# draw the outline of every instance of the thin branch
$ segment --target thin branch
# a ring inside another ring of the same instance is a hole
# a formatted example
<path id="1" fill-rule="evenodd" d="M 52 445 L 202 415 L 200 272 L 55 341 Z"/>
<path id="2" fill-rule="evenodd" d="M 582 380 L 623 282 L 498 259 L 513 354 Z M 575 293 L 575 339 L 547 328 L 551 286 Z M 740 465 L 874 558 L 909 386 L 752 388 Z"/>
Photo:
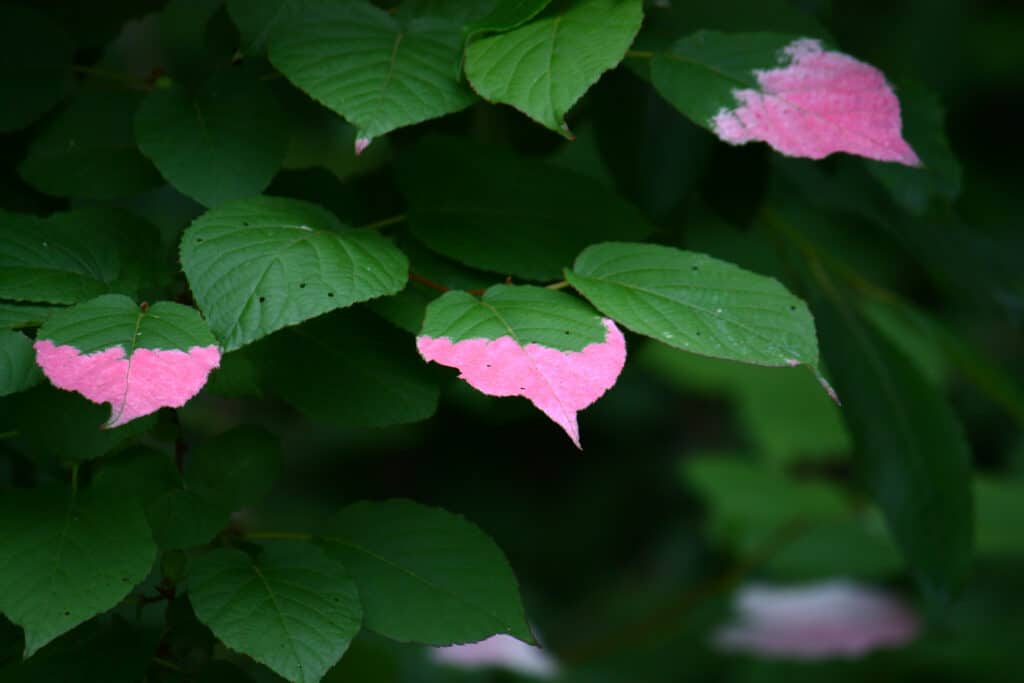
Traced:
<path id="1" fill-rule="evenodd" d="M 559 290 L 570 287 L 570 285 L 567 280 L 562 280 L 545 286 L 546 289 L 555 290 Z"/>
<path id="2" fill-rule="evenodd" d="M 391 225 L 403 222 L 407 219 L 405 214 L 398 214 L 360 227 L 359 229 L 372 230 L 380 229 Z"/>
<path id="3" fill-rule="evenodd" d="M 144 80 L 130 75 L 84 65 L 74 65 L 71 70 L 75 73 L 85 75 L 98 79 L 120 84 L 135 90 L 148 91 L 153 87 Z"/>
<path id="4" fill-rule="evenodd" d="M 284 532 L 269 531 L 265 532 L 255 532 L 243 533 L 241 536 L 247 540 L 303 540 L 308 541 L 313 539 L 314 535 L 308 533 L 298 532 Z"/>
<path id="5" fill-rule="evenodd" d="M 650 59 L 655 56 L 655 52 L 651 51 L 637 50 L 628 50 L 625 56 L 626 58 L 645 59 Z"/>

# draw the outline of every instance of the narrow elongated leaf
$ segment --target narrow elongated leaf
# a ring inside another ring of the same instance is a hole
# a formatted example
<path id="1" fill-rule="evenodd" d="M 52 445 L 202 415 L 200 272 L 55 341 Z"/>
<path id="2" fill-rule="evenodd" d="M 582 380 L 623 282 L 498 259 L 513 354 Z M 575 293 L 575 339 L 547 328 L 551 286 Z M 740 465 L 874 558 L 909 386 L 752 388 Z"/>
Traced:
<path id="1" fill-rule="evenodd" d="M 111 415 L 105 426 L 116 427 L 165 407 L 181 407 L 205 385 L 209 372 L 219 364 L 220 350 L 205 323 L 194 309 L 176 303 L 160 302 L 142 309 L 129 298 L 121 295 L 105 295 L 54 314 L 40 329 L 35 344 L 37 361 L 53 384 L 59 388 L 80 393 L 94 403 L 111 403 Z"/>
<path id="2" fill-rule="evenodd" d="M 400 291 L 407 281 L 408 259 L 384 237 L 370 231 L 346 231 L 335 216 L 318 206 L 297 200 L 261 197 L 231 203 L 208 212 L 195 221 L 184 234 L 181 245 L 181 262 L 197 302 L 226 351 L 235 350 L 285 326 L 293 325 L 335 309 Z"/>
<path id="3" fill-rule="evenodd" d="M 161 177 L 138 150 L 132 132 L 133 118 L 141 100 L 139 93 L 105 89 L 84 90 L 75 97 L 64 110 L 56 115 L 33 141 L 25 158 L 18 168 L 19 174 L 33 187 L 45 193 L 63 197 L 98 199 L 113 199 L 133 195 L 161 184 Z"/>
<path id="4" fill-rule="evenodd" d="M 110 291 L 135 295 L 152 283 L 157 266 L 153 257 L 159 245 L 159 234 L 151 225 L 128 213 L 112 209 L 88 208 L 52 215 L 46 218 L 0 212 L 0 297 L 20 301 L 72 304 Z"/>
<path id="5" fill-rule="evenodd" d="M 580 447 L 577 413 L 592 404 L 614 385 L 625 363 L 626 353 L 624 336 L 610 319 L 603 319 L 586 304 L 566 294 L 538 287 L 500 285 L 488 289 L 480 300 L 464 292 L 449 292 L 428 305 L 422 331 L 417 338 L 417 347 L 424 359 L 459 369 L 461 378 L 483 393 L 494 396 L 523 396 L 564 430 L 576 446 Z"/>
<path id="6" fill-rule="evenodd" d="M 463 518 L 440 509 L 427 507 L 410 501 L 394 500 L 383 502 L 359 502 L 344 509 L 335 517 L 323 542 L 327 553 L 345 564 L 358 585 L 367 627 L 391 639 L 439 645 L 476 641 L 497 633 L 506 633 L 526 642 L 534 642 L 524 615 L 515 578 L 499 548 L 481 530 Z"/>
<path id="7" fill-rule="evenodd" d="M 72 43 L 64 30 L 33 8 L 4 3 L 0 8 L 0 100 L 5 104 L 0 109 L 0 132 L 8 132 L 23 128 L 44 114 L 62 98 L 70 80 L 72 53 Z"/>
<path id="8" fill-rule="evenodd" d="M 701 31 L 675 42 L 668 51 L 658 54 L 652 62 L 652 81 L 661 94 L 696 123 L 706 127 L 731 145 L 763 140 L 782 154 L 819 159 L 838 151 L 911 166 L 919 165 L 920 160 L 901 135 L 900 103 L 880 71 L 845 54 L 825 49 L 819 40 L 767 33 L 735 34 Z"/>
<path id="9" fill-rule="evenodd" d="M 342 565 L 329 558 L 317 547 L 307 543 L 283 542 L 266 546 L 255 559 L 238 550 L 219 549 L 200 557 L 190 569 L 189 596 L 197 617 L 227 646 L 251 657 L 293 683 L 316 683 L 339 660 L 360 628 L 362 616 L 359 592 Z"/>
<path id="10" fill-rule="evenodd" d="M 579 255 L 572 270 L 565 271 L 567 280 L 601 311 L 630 329 L 680 349 L 709 356 L 765 365 L 778 366 L 806 364 L 817 371 L 818 351 L 813 319 L 805 303 L 788 292 L 779 282 L 705 255 L 657 245 L 616 243 L 591 246 Z"/>
<path id="11" fill-rule="evenodd" d="M 283 111 L 267 85 L 250 72 L 234 69 L 215 73 L 194 93 L 181 86 L 155 90 L 146 97 L 135 118 L 135 134 L 141 151 L 151 159 L 166 179 L 182 193 L 209 207 L 260 193 L 267 187 L 283 161 L 286 148 L 286 122 Z"/>
<path id="12" fill-rule="evenodd" d="M 353 310 L 333 313 L 273 336 L 257 347 L 258 361 L 265 390 L 279 396 L 314 420 L 346 426 L 382 426 L 415 422 L 429 418 L 436 410 L 439 391 L 431 373 L 416 356 L 411 337 L 366 312 Z M 280 361 L 285 357 L 293 359 L 285 365 Z"/>
<path id="13" fill-rule="evenodd" d="M 544 126 L 567 137 L 572 137 L 564 118 L 571 108 L 602 75 L 621 61 L 640 28 L 643 17 L 642 0 L 579 0 L 571 3 L 559 3 L 555 9 L 516 29 L 475 41 L 467 48 L 465 66 L 466 75 L 476 92 L 489 101 L 509 104 Z"/>
<path id="14" fill-rule="evenodd" d="M 115 491 L 91 488 L 72 494 L 71 489 L 59 488 L 6 491 L 0 499 L 0 612 L 25 630 L 25 656 L 30 656 L 48 642 L 98 613 L 114 607 L 131 589 L 147 575 L 155 558 L 155 549 L 147 526 L 134 500 Z"/>
<path id="15" fill-rule="evenodd" d="M 432 17 L 413 17 L 403 21 L 364 1 L 307 0 L 301 13 L 274 33 L 269 52 L 271 62 L 294 84 L 328 107 L 342 115 L 357 128 L 356 153 L 361 152 L 374 138 L 393 130 L 458 111 L 470 105 L 474 98 L 468 87 L 457 80 L 462 39 L 459 25 L 451 21 Z"/>
<path id="16" fill-rule="evenodd" d="M 971 560 L 973 511 L 970 483 L 970 454 L 961 428 L 950 408 L 906 358 L 868 325 L 831 290 L 814 303 L 826 360 L 844 402 L 844 412 L 856 443 L 860 468 L 864 481 L 885 515 L 894 538 L 908 560 L 924 596 L 934 608 L 945 607 L 965 577 Z"/>
<path id="17" fill-rule="evenodd" d="M 42 381 L 42 375 L 35 363 L 35 356 L 32 346 L 32 340 L 20 332 L 8 330 L 0 330 L 0 396 L 5 396 L 28 389 Z"/>
<path id="18" fill-rule="evenodd" d="M 411 158 L 400 168 L 400 184 L 411 206 L 409 218 L 414 235 L 431 249 L 467 265 L 531 280 L 551 280 L 559 278 L 563 269 L 586 245 L 605 240 L 640 240 L 653 230 L 639 211 L 594 180 L 557 167 L 517 157 L 506 151 L 474 144 L 455 138 L 431 137 L 417 146 Z"/>

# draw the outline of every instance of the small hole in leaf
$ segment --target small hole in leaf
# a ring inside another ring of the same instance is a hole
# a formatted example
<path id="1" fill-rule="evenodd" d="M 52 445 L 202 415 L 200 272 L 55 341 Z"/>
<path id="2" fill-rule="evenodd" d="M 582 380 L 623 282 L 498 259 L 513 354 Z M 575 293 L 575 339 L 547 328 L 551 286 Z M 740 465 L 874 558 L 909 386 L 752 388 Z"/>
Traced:
<path id="1" fill-rule="evenodd" d="M 196 241 L 196 243 L 202 243 L 203 241 L 203 239 L 201 238 L 197 238 Z"/>
<path id="2" fill-rule="evenodd" d="M 692 271 L 698 271 L 699 269 L 700 268 L 696 265 L 691 266 L 691 268 Z"/>
<path id="3" fill-rule="evenodd" d="M 521 387 L 523 386 L 519 387 L 520 392 L 521 391 L 525 391 L 525 387 Z"/>
<path id="4" fill-rule="evenodd" d="M 569 330 L 567 330 L 563 333 L 566 335 L 570 335 L 571 334 Z"/>
<path id="5" fill-rule="evenodd" d="M 249 226 L 249 222 L 247 221 L 243 221 L 242 224 L 244 226 Z"/>
<path id="6" fill-rule="evenodd" d="M 328 297 L 334 297 L 334 293 L 333 292 L 329 292 L 328 295 Z"/>
<path id="7" fill-rule="evenodd" d="M 64 611 L 64 616 L 70 616 L 70 611 Z"/>
<path id="8" fill-rule="evenodd" d="M 798 308 L 794 305 L 790 305 L 789 309 L 791 310 L 789 311 L 796 311 L 797 309 Z"/>
<path id="9" fill-rule="evenodd" d="M 258 300 L 261 303 L 265 302 L 265 298 L 264 296 L 260 296 Z"/>
<path id="10" fill-rule="evenodd" d="M 484 367 L 490 368 L 491 366 L 492 365 L 488 363 L 484 365 L 486 366 Z"/>
<path id="11" fill-rule="evenodd" d="M 696 331 L 696 336 L 701 336 L 701 332 L 700 331 Z"/>
<path id="12" fill-rule="evenodd" d="M 300 283 L 299 286 L 299 288 L 304 288 L 306 287 L 306 283 Z"/>

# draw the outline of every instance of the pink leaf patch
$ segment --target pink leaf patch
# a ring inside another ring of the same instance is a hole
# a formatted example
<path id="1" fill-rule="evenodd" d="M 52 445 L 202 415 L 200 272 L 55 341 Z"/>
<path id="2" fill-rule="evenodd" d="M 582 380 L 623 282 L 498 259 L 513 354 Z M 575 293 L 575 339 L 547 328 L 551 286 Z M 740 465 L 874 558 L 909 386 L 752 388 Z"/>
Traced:
<path id="1" fill-rule="evenodd" d="M 880 70 L 842 53 L 824 50 L 817 40 L 800 38 L 783 49 L 787 65 L 767 71 L 755 71 L 761 90 L 748 89 L 732 91 L 740 106 L 732 110 L 722 109 L 712 120 L 713 129 L 720 138 L 733 145 L 762 140 L 784 155 L 820 159 L 836 152 L 845 152 L 883 161 L 897 162 L 909 166 L 921 165 L 918 156 L 902 137 L 899 101 Z"/>
<path id="2" fill-rule="evenodd" d="M 37 361 L 51 382 L 60 389 L 78 392 L 94 403 L 111 403 L 112 415 L 104 426 L 112 429 L 164 407 L 181 407 L 203 387 L 211 370 L 219 366 L 220 352 L 217 346 L 194 346 L 187 351 L 137 348 L 126 359 L 124 349 L 120 344 L 91 354 L 82 354 L 74 346 L 53 344 L 48 338 L 35 343 Z"/>
<path id="3" fill-rule="evenodd" d="M 523 346 L 507 335 L 496 339 L 466 339 L 454 343 L 447 337 L 435 338 L 423 335 L 417 338 L 417 348 L 425 360 L 456 368 L 461 371 L 460 377 L 482 393 L 494 396 L 523 396 L 564 429 L 576 446 L 580 447 L 577 412 L 591 405 L 614 385 L 625 363 L 626 353 L 624 336 L 611 319 L 602 319 L 606 332 L 604 342 L 590 344 L 579 351 L 563 351 L 533 343 Z"/>

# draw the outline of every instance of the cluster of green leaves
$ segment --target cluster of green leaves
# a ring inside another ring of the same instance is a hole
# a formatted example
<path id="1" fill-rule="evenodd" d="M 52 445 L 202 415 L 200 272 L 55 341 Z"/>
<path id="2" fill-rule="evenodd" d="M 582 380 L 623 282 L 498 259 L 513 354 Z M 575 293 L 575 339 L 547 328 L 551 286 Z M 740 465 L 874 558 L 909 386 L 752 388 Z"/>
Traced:
<path id="1" fill-rule="evenodd" d="M 765 572 L 788 579 L 840 573 L 887 579 L 909 569 L 932 611 L 942 613 L 962 588 L 974 553 L 1018 552 L 1021 544 L 997 523 L 1021 498 L 994 479 L 972 480 L 970 448 L 944 393 L 954 370 L 1019 427 L 1024 421 L 1024 393 L 963 331 L 901 294 L 917 284 L 889 263 L 923 275 L 929 293 L 940 305 L 986 307 L 987 315 L 1020 314 L 1024 281 L 1011 255 L 977 238 L 954 209 L 962 174 L 945 138 L 940 100 L 921 84 L 897 82 L 906 136 L 925 164 L 920 170 L 843 157 L 822 165 L 722 149 L 705 130 L 736 87 L 756 87 L 751 70 L 775 63 L 779 47 L 799 36 L 837 43 L 817 20 L 784 0 L 695 2 L 668 9 L 633 0 L 404 0 L 169 0 L 85 8 L 81 2 L 0 4 L 0 131 L 18 163 L 0 174 L 0 468 L 0 546 L 0 613 L 24 633 L 0 631 L 0 673 L 38 681 L 92 651 L 118 653 L 121 680 L 247 680 L 226 649 L 246 655 L 288 681 L 320 681 L 363 629 L 400 642 L 448 645 L 505 633 L 532 643 L 515 576 L 494 541 L 459 515 L 405 500 L 354 503 L 301 531 L 268 531 L 258 522 L 282 467 L 281 434 L 249 426 L 280 400 L 312 423 L 344 430 L 418 423 L 435 415 L 447 377 L 417 359 L 414 335 L 445 336 L 460 324 L 575 351 L 594 338 L 595 316 L 607 316 L 632 333 L 642 368 L 691 391 L 728 396 L 756 444 L 757 458 L 718 454 L 686 461 L 682 479 L 710 505 L 713 538 L 752 557 L 796 526 L 802 535 L 765 564 Z M 105 431 L 103 408 L 46 384 L 32 347 L 51 319 L 87 353 L 115 344 L 96 312 L 113 294 L 157 311 L 186 306 L 193 329 L 174 348 L 215 342 L 225 354 L 193 412 L 166 410 Z M 838 485 L 822 476 L 803 482 L 792 473 L 810 460 L 813 473 L 851 454 L 857 477 Z M 249 411 L 227 429 L 201 412 L 234 411 L 242 401 Z M 168 607 L 159 618 L 140 618 L 154 604 Z"/>

